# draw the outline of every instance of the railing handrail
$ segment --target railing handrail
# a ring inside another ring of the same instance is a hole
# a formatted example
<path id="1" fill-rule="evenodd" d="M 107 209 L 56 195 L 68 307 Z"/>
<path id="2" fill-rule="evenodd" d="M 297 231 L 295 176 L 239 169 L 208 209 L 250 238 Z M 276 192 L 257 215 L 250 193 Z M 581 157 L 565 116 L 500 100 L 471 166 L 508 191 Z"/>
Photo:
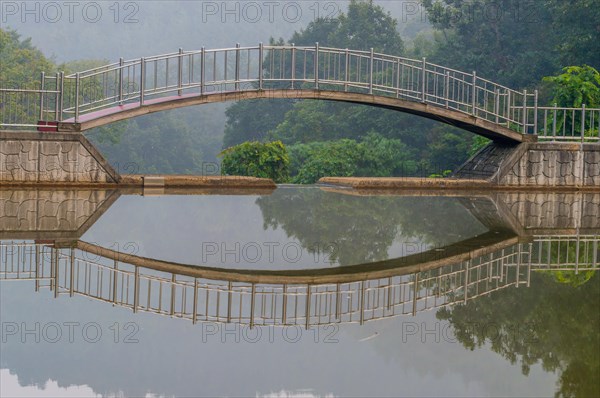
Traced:
<path id="1" fill-rule="evenodd" d="M 581 124 L 574 133 L 580 134 L 582 140 L 591 138 L 585 136 L 590 131 L 595 135 L 598 108 L 545 106 L 539 106 L 537 91 L 520 91 L 481 77 L 475 72 L 466 72 L 430 62 L 425 58 L 415 59 L 368 50 L 359 50 L 322 46 L 317 43 L 313 46 L 279 45 L 261 45 L 255 46 L 239 46 L 222 48 L 179 51 L 146 57 L 123 60 L 72 74 L 42 75 L 38 88 L 0 88 L 0 95 L 38 95 L 39 107 L 31 116 L 21 116 L 21 112 L 13 112 L 13 116 L 34 118 L 34 113 L 42 120 L 45 116 L 56 121 L 64 121 L 63 115 L 75 114 L 75 123 L 82 115 L 116 104 L 136 101 L 142 107 L 146 98 L 176 92 L 178 96 L 195 89 L 201 95 L 211 95 L 205 88 L 222 85 L 222 91 L 253 91 L 285 87 L 298 88 L 302 85 L 312 83 L 317 90 L 333 86 L 377 96 L 389 96 L 446 108 L 481 118 L 522 134 L 540 134 L 538 122 L 545 112 L 563 112 L 562 122 L 568 117 L 573 120 L 559 130 L 573 129 L 576 121 Z M 34 126 L 37 124 L 0 119 L 1 126 Z M 243 88 L 239 83 L 253 83 Z M 574 134 L 565 132 L 573 140 Z M 198 82 L 198 70 L 201 76 Z"/>

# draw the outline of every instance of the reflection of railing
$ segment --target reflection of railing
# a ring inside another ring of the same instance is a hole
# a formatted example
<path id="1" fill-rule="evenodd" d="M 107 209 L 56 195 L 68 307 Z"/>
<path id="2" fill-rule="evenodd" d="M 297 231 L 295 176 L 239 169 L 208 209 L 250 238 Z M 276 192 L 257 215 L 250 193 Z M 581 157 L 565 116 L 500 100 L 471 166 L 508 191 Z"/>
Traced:
<path id="1" fill-rule="evenodd" d="M 0 109 L 0 127 L 37 127 L 37 120 L 53 122 L 79 122 L 82 115 L 119 106 L 140 107 L 166 97 L 177 98 L 215 94 L 245 92 L 279 89 L 340 91 L 396 98 L 453 110 L 476 117 L 524 134 L 540 134 L 540 138 L 599 140 L 600 120 L 600 109 L 572 108 L 546 108 L 538 107 L 538 92 L 517 91 L 482 78 L 474 72 L 464 72 L 431 63 L 425 59 L 417 60 L 367 51 L 323 47 L 317 43 L 313 46 L 255 46 L 183 51 L 131 60 L 126 60 L 70 75 L 58 73 L 54 76 L 41 76 L 39 87 L 27 95 L 10 87 L 0 88 L 2 103 L 8 105 Z"/>
<path id="2" fill-rule="evenodd" d="M 536 237 L 533 243 L 519 243 L 470 260 L 425 271 L 403 274 L 401 269 L 396 276 L 350 282 L 299 285 L 291 283 L 269 284 L 211 280 L 163 272 L 144 267 L 119 262 L 76 249 L 63 249 L 44 244 L 5 242 L 0 243 L 0 280 L 34 280 L 37 288 L 46 287 L 53 291 L 55 296 L 66 294 L 83 296 L 131 309 L 135 312 L 142 311 L 197 321 L 229 322 L 250 325 L 302 325 L 306 326 L 367 321 L 420 312 L 470 300 L 510 286 L 529 285 L 531 272 L 541 270 L 578 272 L 598 269 L 600 235 L 588 236 Z"/>

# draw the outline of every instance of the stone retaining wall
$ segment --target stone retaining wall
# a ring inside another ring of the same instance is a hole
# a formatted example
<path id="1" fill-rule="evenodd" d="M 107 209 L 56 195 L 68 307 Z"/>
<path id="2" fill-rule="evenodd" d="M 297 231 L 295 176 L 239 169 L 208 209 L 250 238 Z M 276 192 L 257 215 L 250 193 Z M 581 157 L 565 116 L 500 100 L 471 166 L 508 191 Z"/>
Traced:
<path id="1" fill-rule="evenodd" d="M 519 146 L 512 157 L 507 158 L 500 168 L 497 175 L 493 177 L 492 181 L 502 185 L 521 187 L 600 187 L 600 144 L 538 143 L 530 144 L 526 143 Z"/>
<path id="2" fill-rule="evenodd" d="M 89 184 L 111 184 L 118 183 L 121 178 L 88 140 L 81 134 L 25 132 L 0 132 L 0 182 L 8 184 L 57 184 L 66 183 Z"/>

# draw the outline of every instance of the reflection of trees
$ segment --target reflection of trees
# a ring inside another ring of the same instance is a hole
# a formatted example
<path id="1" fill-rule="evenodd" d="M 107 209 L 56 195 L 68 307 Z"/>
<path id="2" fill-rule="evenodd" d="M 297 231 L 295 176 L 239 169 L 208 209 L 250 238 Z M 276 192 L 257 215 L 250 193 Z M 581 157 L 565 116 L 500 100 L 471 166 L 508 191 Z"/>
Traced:
<path id="1" fill-rule="evenodd" d="M 490 343 L 492 349 L 514 364 L 520 362 L 523 374 L 528 375 L 531 365 L 540 362 L 545 371 L 557 371 L 560 375 L 557 396 L 590 397 L 600 396 L 600 338 L 598 334 L 600 327 L 600 311 L 598 311 L 598 300 L 600 292 L 600 277 L 594 276 L 587 283 L 578 286 L 556 283 L 550 275 L 533 273 L 531 277 L 533 288 L 501 290 L 473 301 L 438 311 L 437 318 L 450 321 L 455 331 L 455 336 L 465 347 L 472 350 L 482 346 L 485 342 Z"/>
<path id="2" fill-rule="evenodd" d="M 317 245 L 322 248 L 327 245 L 332 248 L 331 259 L 337 261 L 343 266 L 387 259 L 387 252 L 398 234 L 412 243 L 419 241 L 434 246 L 444 246 L 482 233 L 487 230 L 455 199 L 438 197 L 356 196 L 325 192 L 319 189 L 307 188 L 296 189 L 278 189 L 272 195 L 258 198 L 257 202 L 263 214 L 264 228 L 283 228 L 289 237 L 297 238 L 307 250 L 315 252 Z"/>
<path id="3" fill-rule="evenodd" d="M 594 256 L 598 255 L 591 246 L 589 242 L 581 241 L 574 242 L 570 241 L 558 241 L 556 242 L 545 242 L 541 243 L 540 253 L 542 253 L 540 262 L 549 264 L 560 265 L 564 268 L 571 268 L 574 270 L 569 270 L 553 271 L 549 272 L 556 282 L 567 284 L 576 287 L 584 284 L 592 278 L 596 271 L 592 270 L 576 272 L 575 268 L 575 264 L 592 264 L 594 261 Z"/>

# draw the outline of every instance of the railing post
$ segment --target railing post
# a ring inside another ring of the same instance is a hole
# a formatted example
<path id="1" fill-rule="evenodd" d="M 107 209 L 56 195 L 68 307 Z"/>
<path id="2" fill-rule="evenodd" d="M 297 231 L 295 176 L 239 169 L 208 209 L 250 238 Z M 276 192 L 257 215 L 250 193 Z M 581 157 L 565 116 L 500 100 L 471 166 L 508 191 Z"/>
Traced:
<path id="1" fill-rule="evenodd" d="M 557 122 L 556 124 L 557 118 L 557 103 L 554 103 L 553 118 L 553 141 L 556 141 L 556 136 Z"/>
<path id="2" fill-rule="evenodd" d="M 292 59 L 291 64 L 291 88 L 294 89 L 296 66 L 296 52 L 295 43 L 292 43 L 291 55 Z"/>
<path id="3" fill-rule="evenodd" d="M 401 59 L 399 58 L 397 58 L 397 73 L 396 82 L 397 86 L 396 91 L 396 98 L 400 98 L 401 86 L 400 82 L 401 78 Z"/>
<path id="4" fill-rule="evenodd" d="M 373 79 L 374 59 L 374 50 L 372 47 L 370 50 L 370 69 L 369 88 L 369 94 L 373 94 Z"/>
<path id="5" fill-rule="evenodd" d="M 477 83 L 477 78 L 476 71 L 473 71 L 472 88 L 472 114 L 473 116 L 477 116 Z"/>
<path id="6" fill-rule="evenodd" d="M 444 76 L 445 81 L 444 82 L 444 90 L 445 104 L 445 108 L 448 109 L 449 107 L 449 94 L 450 76 L 450 72 L 448 71 L 447 70 Z"/>
<path id="7" fill-rule="evenodd" d="M 119 66 L 118 87 L 118 93 L 119 105 L 122 105 L 123 99 L 123 77 L 124 59 L 120 57 L 119 62 Z"/>
<path id="8" fill-rule="evenodd" d="M 319 88 L 319 71 L 318 67 L 319 61 L 319 44 L 317 41 L 315 44 L 314 70 L 315 78 L 315 89 L 318 90 Z"/>
<path id="9" fill-rule="evenodd" d="M 206 51 L 204 45 L 201 49 L 201 53 L 200 80 L 200 91 L 201 95 L 204 95 L 205 89 L 205 56 Z"/>
<path id="10" fill-rule="evenodd" d="M 511 93 L 509 89 L 507 89 L 507 119 L 506 117 L 507 123 L 507 128 L 510 128 L 510 122 L 512 121 L 511 116 Z"/>
<path id="11" fill-rule="evenodd" d="M 422 62 L 422 83 L 421 81 L 422 88 L 421 86 L 422 92 L 422 102 L 425 103 L 426 101 L 426 59 L 427 58 L 423 57 Z"/>
<path id="12" fill-rule="evenodd" d="M 500 89 L 496 89 L 496 95 L 494 107 L 495 120 L 496 124 L 499 124 L 499 120 L 500 104 Z"/>
<path id="13" fill-rule="evenodd" d="M 534 135 L 538 135 L 538 90 L 535 90 L 534 99 L 534 129 L 533 133 Z"/>
<path id="14" fill-rule="evenodd" d="M 40 85 L 40 107 L 39 120 L 42 121 L 44 120 L 44 108 L 43 110 L 44 104 L 44 97 L 45 77 L 45 72 L 41 72 Z"/>
<path id="15" fill-rule="evenodd" d="M 183 75 L 183 61 L 182 63 L 183 57 L 183 49 L 179 47 L 178 54 L 178 96 L 182 96 L 182 87 L 183 81 L 182 83 Z"/>
<path id="16" fill-rule="evenodd" d="M 75 123 L 79 123 L 79 101 L 80 81 L 80 73 L 78 72 L 76 73 L 75 92 Z"/>
<path id="17" fill-rule="evenodd" d="M 524 90 L 523 93 L 523 113 L 522 117 L 523 129 L 523 134 L 527 134 L 527 90 Z"/>
<path id="18" fill-rule="evenodd" d="M 350 58 L 349 54 L 349 50 L 347 47 L 345 50 L 345 76 L 344 91 L 346 92 L 348 91 L 349 75 L 350 67 L 349 62 Z"/>
<path id="19" fill-rule="evenodd" d="M 64 73 L 62 70 L 60 73 L 60 90 L 59 88 L 60 93 L 59 108 L 57 116 L 57 121 L 62 121 L 62 117 L 64 106 Z"/>
<path id="20" fill-rule="evenodd" d="M 584 104 L 582 104 L 582 109 L 581 128 L 581 142 L 583 143 L 585 140 L 585 121 L 586 105 Z"/>
<path id="21" fill-rule="evenodd" d="M 235 75 L 235 92 L 239 91 L 240 87 L 240 44 L 236 42 L 236 54 Z"/>
<path id="22" fill-rule="evenodd" d="M 55 78 L 55 92 L 56 90 L 55 97 L 55 121 L 59 121 L 58 113 L 59 115 L 60 92 L 60 73 L 56 71 Z"/>
<path id="23" fill-rule="evenodd" d="M 259 90 L 263 90 L 263 61 L 264 49 L 263 44 L 261 41 L 259 44 L 259 66 L 258 70 L 259 76 Z"/>
<path id="24" fill-rule="evenodd" d="M 140 60 L 140 86 L 139 84 L 140 92 L 140 106 L 143 106 L 144 102 L 145 81 L 145 58 L 142 57 Z"/>

